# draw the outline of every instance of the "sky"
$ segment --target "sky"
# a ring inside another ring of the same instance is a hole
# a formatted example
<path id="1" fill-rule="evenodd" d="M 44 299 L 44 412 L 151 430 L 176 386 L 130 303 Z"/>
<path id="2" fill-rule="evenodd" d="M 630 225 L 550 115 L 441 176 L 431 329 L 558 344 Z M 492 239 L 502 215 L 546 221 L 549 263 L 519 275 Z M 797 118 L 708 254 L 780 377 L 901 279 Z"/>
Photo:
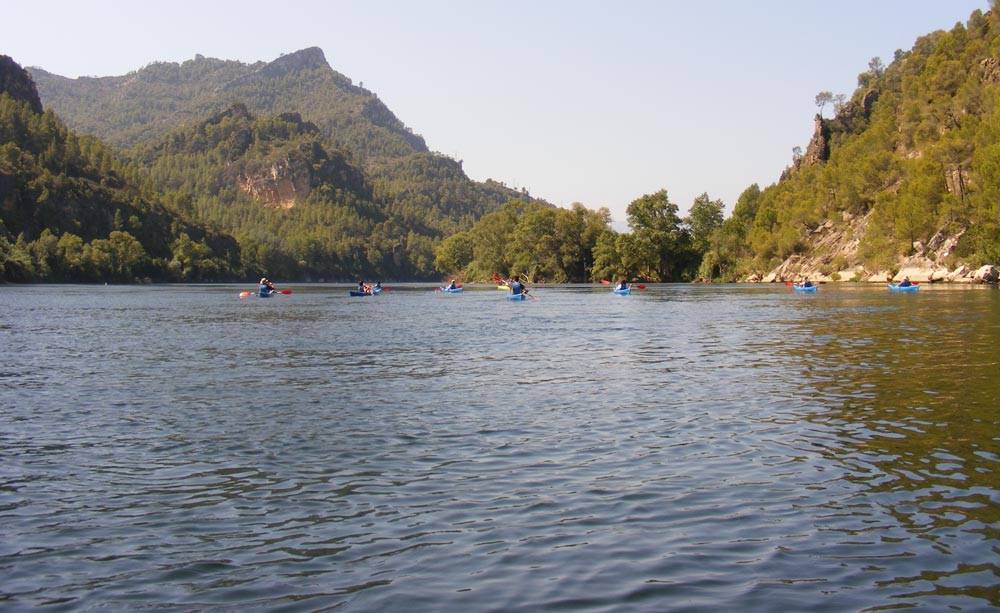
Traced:
<path id="1" fill-rule="evenodd" d="M 896 49 L 909 49 L 918 36 L 965 21 L 974 9 L 988 9 L 989 0 L 841 0 L 833 4 L 807 0 L 628 1 L 554 0 L 264 2 L 255 0 L 207 2 L 144 2 L 15 0 L 3 9 L 7 23 L 0 49 L 21 64 L 72 77 L 120 75 L 155 61 L 183 61 L 198 55 L 252 62 L 319 45 L 333 68 L 369 88 L 434 150 L 461 159 L 467 175 L 478 180 L 493 178 L 559 205 L 581 202 L 590 207 L 607 206 L 621 230 L 629 201 L 664 188 L 683 213 L 703 191 L 731 207 L 746 186 L 772 184 L 790 161 L 793 147 L 806 145 L 811 135 L 817 91 L 851 94 L 871 57 L 880 56 L 888 65 Z"/>

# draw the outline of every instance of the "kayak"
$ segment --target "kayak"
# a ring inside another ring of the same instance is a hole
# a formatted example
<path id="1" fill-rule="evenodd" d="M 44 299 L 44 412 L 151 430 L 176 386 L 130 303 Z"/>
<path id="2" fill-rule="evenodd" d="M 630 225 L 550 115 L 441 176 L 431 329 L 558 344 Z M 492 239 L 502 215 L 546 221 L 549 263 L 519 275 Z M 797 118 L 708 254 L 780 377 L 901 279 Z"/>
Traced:
<path id="1" fill-rule="evenodd" d="M 497 288 L 495 289 L 502 291 L 510 291 L 510 287 L 506 285 L 499 285 L 495 287 Z"/>
<path id="2" fill-rule="evenodd" d="M 270 290 L 262 293 L 258 291 L 243 291 L 239 293 L 239 298 L 244 299 L 252 296 L 262 298 L 268 298 L 280 292 L 277 290 Z M 287 293 L 291 293 L 289 290 Z"/>
<path id="3" fill-rule="evenodd" d="M 619 289 L 621 288 L 617 288 L 612 290 L 612 293 L 622 296 L 630 295 L 631 291 L 631 288 Z"/>
<path id="4" fill-rule="evenodd" d="M 888 287 L 889 291 L 894 292 L 914 292 L 918 291 L 920 286 L 916 284 L 913 284 L 909 286 L 901 286 L 897 284 L 889 284 Z"/>
<path id="5" fill-rule="evenodd" d="M 355 297 L 359 297 L 370 296 L 374 295 L 373 293 L 354 290 L 350 290 L 349 292 L 350 296 Z"/>
<path id="6" fill-rule="evenodd" d="M 817 285 L 806 287 L 799 285 L 793 285 L 794 291 L 801 293 L 813 293 L 817 292 Z"/>
<path id="7" fill-rule="evenodd" d="M 464 290 L 463 289 L 462 287 L 450 288 L 446 287 L 442 287 L 439 291 L 446 293 L 460 293 Z"/>
<path id="8" fill-rule="evenodd" d="M 520 294 L 512 294 L 507 296 L 507 299 L 513 301 L 521 301 L 526 300 L 526 295 L 522 293 Z"/>

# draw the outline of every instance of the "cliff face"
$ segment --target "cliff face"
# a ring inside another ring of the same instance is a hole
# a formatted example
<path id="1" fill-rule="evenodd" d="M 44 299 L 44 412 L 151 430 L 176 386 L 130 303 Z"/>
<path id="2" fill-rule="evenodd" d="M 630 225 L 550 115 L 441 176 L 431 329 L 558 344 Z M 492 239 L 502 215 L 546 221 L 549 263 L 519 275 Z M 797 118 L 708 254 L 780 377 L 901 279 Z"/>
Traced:
<path id="1" fill-rule="evenodd" d="M 312 180 L 311 174 L 305 165 L 296 163 L 291 158 L 286 158 L 271 164 L 265 171 L 244 175 L 240 175 L 237 179 L 238 186 L 245 193 L 265 205 L 288 209 L 308 196 L 311 190 Z"/>
<path id="2" fill-rule="evenodd" d="M 28 103 L 32 110 L 37 113 L 42 113 L 43 109 L 41 101 L 35 85 L 29 73 L 14 61 L 10 56 L 0 55 L 0 92 L 6 93 L 16 100 Z"/>

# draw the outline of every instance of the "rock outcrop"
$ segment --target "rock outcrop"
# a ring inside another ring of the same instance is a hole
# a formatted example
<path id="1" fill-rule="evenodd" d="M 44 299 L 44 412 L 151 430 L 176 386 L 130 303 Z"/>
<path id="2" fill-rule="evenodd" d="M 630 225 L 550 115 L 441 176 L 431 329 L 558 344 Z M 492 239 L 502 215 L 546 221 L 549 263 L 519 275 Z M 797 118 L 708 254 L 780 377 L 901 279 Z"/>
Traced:
<path id="1" fill-rule="evenodd" d="M 944 264 L 955 251 L 964 231 L 951 233 L 940 230 L 925 243 L 914 242 L 912 255 L 900 258 L 893 268 L 895 272 L 880 270 L 869 270 L 860 264 L 859 245 L 868 225 L 870 214 L 858 218 L 844 212 L 840 223 L 828 220 L 811 230 L 809 238 L 812 247 L 809 254 L 793 254 L 774 269 L 763 275 L 758 273 L 745 278 L 744 282 L 778 282 L 793 281 L 806 277 L 819 282 L 858 281 L 878 283 L 897 282 L 906 277 L 915 282 L 926 283 L 948 282 L 953 283 L 996 283 L 999 275 L 995 266 L 986 266 L 973 270 L 960 262 L 953 270 Z"/>
<path id="2" fill-rule="evenodd" d="M 975 282 L 982 283 L 997 284 L 1000 280 L 1000 270 L 998 270 L 996 266 L 990 265 L 985 265 L 976 270 L 972 277 Z"/>
<path id="3" fill-rule="evenodd" d="M 38 113 L 43 113 L 43 108 L 35 84 L 28 72 L 7 55 L 0 55 L 0 93 L 6 93 L 16 100 L 28 103 L 32 110 Z"/>
<path id="4" fill-rule="evenodd" d="M 269 167 L 259 172 L 239 176 L 237 180 L 239 188 L 256 200 L 267 205 L 287 209 L 291 208 L 298 202 L 308 196 L 311 190 L 312 180 L 310 170 L 305 164 L 297 163 L 290 158 L 285 158 L 274 163 Z"/>
<path id="5" fill-rule="evenodd" d="M 980 62 L 980 66 L 982 71 L 982 79 L 984 82 L 993 84 L 1000 83 L 1000 59 L 991 57 L 985 59 Z"/>
<path id="6" fill-rule="evenodd" d="M 812 137 L 801 160 L 801 166 L 810 166 L 818 164 L 825 161 L 829 158 L 829 129 L 826 123 L 820 115 L 816 115 L 814 119 L 814 132 Z"/>

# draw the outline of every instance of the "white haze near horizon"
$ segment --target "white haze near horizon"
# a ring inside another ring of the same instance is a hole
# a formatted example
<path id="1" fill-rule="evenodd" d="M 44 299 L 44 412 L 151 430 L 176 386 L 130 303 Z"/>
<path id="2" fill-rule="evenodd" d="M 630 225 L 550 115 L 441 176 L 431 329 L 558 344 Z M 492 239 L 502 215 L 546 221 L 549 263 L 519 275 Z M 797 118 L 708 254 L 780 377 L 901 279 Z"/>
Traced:
<path id="1" fill-rule="evenodd" d="M 595 1 L 371 2 L 118 2 L 103 0 L 91 2 L 18 1 L 4 8 L 8 23 L 0 49 L 20 63 L 70 77 L 120 75 L 155 61 L 183 61 L 197 54 L 254 63 L 310 46 L 321 46 L 333 68 L 373 91 L 434 150 L 462 159 L 465 171 L 474 179 L 494 178 L 563 206 L 575 202 L 611 208 L 617 229 L 623 229 L 627 203 L 639 196 L 665 187 L 683 212 L 702 191 L 725 201 L 728 211 L 746 186 L 772 184 L 790 160 L 793 146 L 805 146 L 811 134 L 815 94 L 822 89 L 850 95 L 871 57 L 880 56 L 888 65 L 896 48 L 909 49 L 918 36 L 965 21 L 974 9 L 988 10 L 989 0 L 841 0 L 838 4 L 769 0 L 757 2 Z"/>

